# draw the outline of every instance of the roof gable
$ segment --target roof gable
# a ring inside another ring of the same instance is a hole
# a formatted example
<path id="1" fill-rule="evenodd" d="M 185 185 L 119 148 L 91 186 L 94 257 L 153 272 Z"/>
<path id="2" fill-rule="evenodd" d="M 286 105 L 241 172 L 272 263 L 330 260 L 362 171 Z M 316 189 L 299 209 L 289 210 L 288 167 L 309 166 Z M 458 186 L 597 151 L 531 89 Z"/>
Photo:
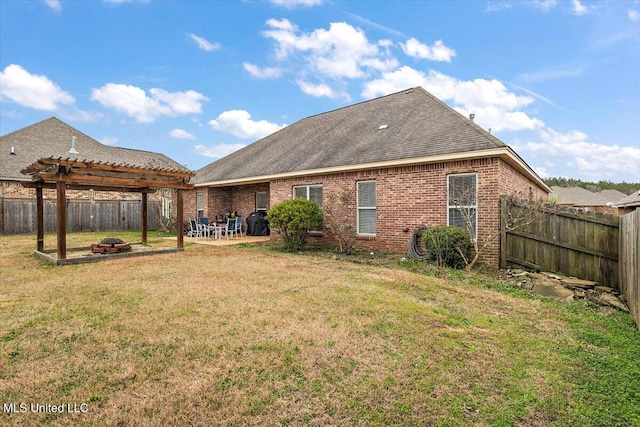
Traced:
<path id="1" fill-rule="evenodd" d="M 162 168 L 176 170 L 188 170 L 163 154 L 104 145 L 56 118 L 52 117 L 0 137 L 0 179 L 12 179 L 21 180 L 26 178 L 20 171 L 41 158 L 69 158 L 85 161 L 96 161 L 127 165 L 146 168 Z M 73 136 L 76 136 L 75 147 L 78 153 L 74 154 L 69 152 Z M 14 154 L 10 154 L 13 146 Z"/>
<path id="2" fill-rule="evenodd" d="M 418 87 L 313 116 L 307 117 L 197 171 L 195 183 L 202 183 L 336 167 L 477 151 L 506 146 L 504 143 L 423 89 Z"/>

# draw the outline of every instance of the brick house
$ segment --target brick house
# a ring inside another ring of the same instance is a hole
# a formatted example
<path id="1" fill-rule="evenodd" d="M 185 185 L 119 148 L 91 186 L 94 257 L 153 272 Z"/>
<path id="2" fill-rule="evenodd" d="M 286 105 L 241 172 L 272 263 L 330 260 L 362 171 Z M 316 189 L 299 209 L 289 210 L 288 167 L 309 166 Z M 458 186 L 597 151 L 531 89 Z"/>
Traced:
<path id="1" fill-rule="evenodd" d="M 98 161 L 147 167 L 169 168 L 174 169 L 183 167 L 163 154 L 104 145 L 65 123 L 55 117 L 52 117 L 0 137 L 0 203 L 0 207 L 5 206 L 4 202 L 22 200 L 35 200 L 35 189 L 23 187 L 20 182 L 30 179 L 19 171 L 43 157 L 88 159 Z M 140 194 L 123 191 L 70 190 L 66 192 L 67 199 L 76 201 L 136 201 L 140 199 Z M 150 194 L 150 200 L 161 202 L 167 215 L 171 215 L 171 206 L 175 206 L 175 195 L 173 189 Z M 44 199 L 55 200 L 55 190 L 44 189 L 43 193 Z M 4 232 L 4 210 L 0 208 L 0 233 Z"/>
<path id="2" fill-rule="evenodd" d="M 421 88 L 418 87 L 303 119 L 197 171 L 194 192 L 185 196 L 185 216 L 212 216 L 235 209 L 243 217 L 254 211 L 265 210 L 283 200 L 295 197 L 303 197 L 324 204 L 329 194 L 339 195 L 346 191 L 350 201 L 341 216 L 357 230 L 356 247 L 363 249 L 405 252 L 411 240 L 412 232 L 417 226 L 460 225 L 461 218 L 451 197 L 454 187 L 469 192 L 468 207 L 475 216 L 476 232 L 480 239 L 499 228 L 499 196 L 520 194 L 525 197 L 546 197 L 550 189 L 524 161 L 507 145 Z M 485 261 L 498 264 L 498 241 L 486 253 Z M 316 237 L 323 243 L 335 243 L 335 237 L 326 229 Z"/>
<path id="3" fill-rule="evenodd" d="M 556 201 L 558 205 L 572 209 L 578 212 L 586 213 L 589 212 L 619 216 L 627 213 L 625 209 L 620 209 L 616 206 L 617 202 L 628 196 L 618 190 L 606 189 L 599 192 L 592 192 L 586 189 L 578 187 L 565 187 L 553 186 L 549 198 Z"/>

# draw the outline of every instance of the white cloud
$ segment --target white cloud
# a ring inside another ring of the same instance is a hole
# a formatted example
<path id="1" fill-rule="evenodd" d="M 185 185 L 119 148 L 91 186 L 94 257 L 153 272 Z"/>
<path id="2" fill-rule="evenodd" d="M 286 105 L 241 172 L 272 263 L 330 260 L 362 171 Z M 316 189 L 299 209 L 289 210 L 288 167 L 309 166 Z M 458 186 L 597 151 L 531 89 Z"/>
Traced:
<path id="1" fill-rule="evenodd" d="M 282 74 L 282 69 L 275 67 L 269 67 L 261 68 L 256 65 L 246 62 L 244 62 L 243 65 L 244 69 L 248 72 L 254 77 L 260 79 L 274 79 L 280 77 Z"/>
<path id="2" fill-rule="evenodd" d="M 194 148 L 195 153 L 203 156 L 212 158 L 216 159 L 224 157 L 246 146 L 247 145 L 239 143 L 233 144 L 228 144 L 222 143 L 207 147 L 203 145 L 196 145 Z"/>
<path id="3" fill-rule="evenodd" d="M 150 1 L 148 0 L 103 0 L 104 3 L 118 4 L 129 3 L 139 2 L 140 3 L 147 3 Z"/>
<path id="4" fill-rule="evenodd" d="M 60 104 L 70 105 L 75 103 L 74 97 L 62 90 L 59 86 L 43 75 L 38 75 L 30 73 L 19 65 L 12 64 L 5 67 L 4 71 L 0 72 L 0 85 L 2 88 L 0 95 L 0 100 L 8 99 L 22 106 L 28 107 L 40 110 L 51 111 L 59 110 Z"/>
<path id="5" fill-rule="evenodd" d="M 522 152 L 528 152 L 532 154 L 553 157 L 557 162 L 559 157 L 567 157 L 566 165 L 592 176 L 603 178 L 613 176 L 619 176 L 622 170 L 629 181 L 640 180 L 640 147 L 610 145 L 588 142 L 588 137 L 585 133 L 574 130 L 567 133 L 561 133 L 549 128 L 543 128 L 539 134 L 539 141 L 514 144 L 514 148 Z"/>
<path id="6" fill-rule="evenodd" d="M 177 128 L 170 131 L 169 134 L 170 137 L 180 139 L 186 139 L 195 140 L 196 138 L 194 135 L 182 129 Z"/>
<path id="7" fill-rule="evenodd" d="M 98 140 L 100 142 L 105 145 L 113 146 L 117 146 L 119 142 L 119 138 L 115 137 L 112 137 L 104 136 Z"/>
<path id="8" fill-rule="evenodd" d="M 298 7 L 308 7 L 317 6 L 323 4 L 325 0 L 270 0 L 271 3 L 275 5 L 289 9 L 292 9 Z"/>
<path id="9" fill-rule="evenodd" d="M 509 1 L 497 1 L 489 0 L 485 9 L 485 12 L 500 12 L 500 11 L 512 9 L 513 7 L 512 3 Z"/>
<path id="10" fill-rule="evenodd" d="M 324 29 L 317 29 L 309 33 L 300 33 L 298 27 L 286 19 L 280 20 L 271 19 L 266 22 L 270 29 L 261 33 L 264 37 L 272 39 L 276 42 L 276 60 L 283 60 L 294 54 L 299 54 L 306 63 L 309 71 L 324 76 L 336 79 L 343 78 L 361 78 L 366 76 L 368 71 L 388 71 L 398 66 L 397 60 L 389 56 L 388 52 L 379 45 L 368 41 L 363 31 L 344 22 L 331 23 L 328 30 Z"/>
<path id="11" fill-rule="evenodd" d="M 553 9 L 557 5 L 558 1 L 556 0 L 536 0 L 532 3 L 536 8 L 540 9 L 544 12 L 548 12 Z"/>
<path id="12" fill-rule="evenodd" d="M 62 7 L 59 0 L 43 0 L 46 5 L 53 10 L 58 13 L 62 11 Z"/>
<path id="13" fill-rule="evenodd" d="M 460 80 L 432 70 L 427 74 L 407 66 L 404 66 L 392 72 L 382 74 L 382 78 L 371 81 L 364 85 L 362 96 L 367 99 L 400 91 L 412 87 L 421 86 L 438 98 L 451 104 L 462 114 L 466 116 L 470 113 L 476 114 L 476 123 L 497 132 L 540 128 L 545 124 L 541 121 L 530 117 L 520 109 L 534 103 L 533 97 L 517 95 L 507 90 L 503 83 L 497 80 L 476 79 L 467 81 Z"/>
<path id="14" fill-rule="evenodd" d="M 285 127 L 287 125 L 278 125 L 265 120 L 255 121 L 251 119 L 251 115 L 247 111 L 241 110 L 230 110 L 222 113 L 215 119 L 208 122 L 213 128 L 222 132 L 228 133 L 239 138 L 244 138 L 259 139 Z"/>
<path id="15" fill-rule="evenodd" d="M 348 12 L 345 13 L 353 18 L 359 23 L 373 28 L 379 31 L 385 32 L 394 36 L 398 38 L 407 38 L 406 35 L 399 31 L 385 26 L 373 21 L 371 21 L 361 16 Z"/>
<path id="16" fill-rule="evenodd" d="M 573 78 L 582 76 L 587 68 L 587 64 L 575 63 L 568 63 L 564 64 L 560 64 L 550 68 L 547 68 L 531 72 L 524 73 L 517 78 L 517 80 L 530 83 L 546 82 L 563 78 Z"/>
<path id="17" fill-rule="evenodd" d="M 432 47 L 420 42 L 416 38 L 411 38 L 405 43 L 400 44 L 405 54 L 411 57 L 419 59 L 428 59 L 434 61 L 438 61 L 451 62 L 452 57 L 456 56 L 456 51 L 446 46 L 445 46 L 442 40 L 437 40 Z"/>
<path id="18" fill-rule="evenodd" d="M 338 96 L 331 87 L 325 84 L 320 84 L 316 85 L 306 82 L 302 80 L 298 80 L 296 83 L 303 93 L 316 97 L 320 97 L 337 98 Z"/>
<path id="19" fill-rule="evenodd" d="M 176 116 L 188 114 L 197 114 L 202 112 L 201 102 L 209 99 L 196 91 L 175 92 L 171 93 L 165 90 L 156 88 L 150 89 L 148 97 L 144 90 L 134 86 L 114 83 L 109 83 L 98 89 L 92 89 L 91 99 L 99 102 L 104 106 L 126 114 L 133 118 L 140 123 L 153 123 L 158 116 Z"/>
<path id="20" fill-rule="evenodd" d="M 580 0 L 572 0 L 572 10 L 573 14 L 580 16 L 586 14 L 587 14 L 595 10 L 595 6 L 591 5 L 592 6 L 586 6 L 582 4 Z"/>
<path id="21" fill-rule="evenodd" d="M 628 9 L 627 14 L 628 18 L 632 21 L 639 21 L 640 19 L 640 12 L 636 10 L 630 9 Z"/>
<path id="22" fill-rule="evenodd" d="M 220 48 L 220 44 L 218 43 L 212 43 L 207 40 L 192 33 L 191 34 L 190 32 L 189 37 L 198 44 L 199 48 L 208 52 L 211 52 Z"/>

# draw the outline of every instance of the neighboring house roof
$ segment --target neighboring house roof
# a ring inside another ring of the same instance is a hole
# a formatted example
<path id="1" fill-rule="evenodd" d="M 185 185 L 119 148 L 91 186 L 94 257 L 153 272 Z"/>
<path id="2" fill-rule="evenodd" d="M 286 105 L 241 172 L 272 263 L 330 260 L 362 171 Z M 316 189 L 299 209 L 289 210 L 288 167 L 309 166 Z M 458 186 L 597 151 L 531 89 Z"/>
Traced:
<path id="1" fill-rule="evenodd" d="M 418 87 L 305 118 L 198 170 L 195 179 L 196 186 L 215 185 L 225 185 L 291 176 L 296 176 L 408 164 L 413 164 L 476 157 L 505 156 L 522 171 L 543 188 L 549 189 L 544 183 L 517 154 L 501 141 L 420 87 Z"/>
<path id="2" fill-rule="evenodd" d="M 580 187 L 564 187 L 552 186 L 552 193 L 549 195 L 550 199 L 557 199 L 559 205 L 570 205 L 578 207 L 597 206 L 610 206 L 627 195 L 617 190 L 608 189 L 595 193 Z"/>
<path id="3" fill-rule="evenodd" d="M 0 137 L 0 180 L 29 180 L 20 171 L 41 158 L 67 158 L 90 162 L 105 162 L 138 167 L 179 171 L 189 170 L 163 154 L 104 145 L 56 118 L 53 117 L 7 134 Z M 73 135 L 76 137 L 75 146 L 77 154 L 70 153 Z"/>
<path id="4" fill-rule="evenodd" d="M 640 207 L 640 191 L 634 191 L 633 193 L 621 199 L 614 203 L 614 207 L 615 206 L 619 208 L 634 207 Z"/>

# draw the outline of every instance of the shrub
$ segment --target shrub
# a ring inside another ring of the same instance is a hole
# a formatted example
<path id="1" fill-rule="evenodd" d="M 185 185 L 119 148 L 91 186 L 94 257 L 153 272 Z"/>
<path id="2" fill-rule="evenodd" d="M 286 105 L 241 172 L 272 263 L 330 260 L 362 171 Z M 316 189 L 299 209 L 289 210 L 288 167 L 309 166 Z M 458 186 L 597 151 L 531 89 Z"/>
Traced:
<path id="1" fill-rule="evenodd" d="M 339 252 L 349 254 L 352 252 L 354 243 L 356 239 L 356 235 L 355 226 L 344 219 L 348 211 L 351 201 L 355 199 L 354 191 L 344 190 L 339 196 L 334 193 L 327 194 L 324 202 L 322 208 L 324 216 L 325 227 L 330 230 L 338 239 L 339 246 L 338 248 Z"/>
<path id="2" fill-rule="evenodd" d="M 453 226 L 441 226 L 428 229 L 423 232 L 423 240 L 424 246 L 429 255 L 429 259 L 436 261 L 439 266 L 446 266 L 452 268 L 461 269 L 465 267 L 471 259 L 471 255 L 472 243 L 467 233 L 464 229 Z"/>
<path id="3" fill-rule="evenodd" d="M 271 228 L 283 237 L 284 246 L 288 250 L 301 250 L 306 246 L 308 238 L 309 231 L 322 229 L 323 223 L 323 215 L 319 206 L 313 201 L 298 198 L 284 201 L 274 206 L 268 211 L 267 218 Z"/>

